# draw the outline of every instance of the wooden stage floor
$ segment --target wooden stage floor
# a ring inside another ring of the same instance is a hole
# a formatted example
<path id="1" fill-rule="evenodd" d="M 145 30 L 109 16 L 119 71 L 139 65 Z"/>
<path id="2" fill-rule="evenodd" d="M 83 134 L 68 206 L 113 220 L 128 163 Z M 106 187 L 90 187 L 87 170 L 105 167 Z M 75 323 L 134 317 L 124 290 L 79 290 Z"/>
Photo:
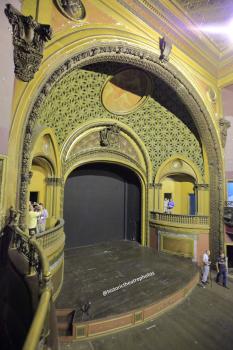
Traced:
<path id="1" fill-rule="evenodd" d="M 56 302 L 56 309 L 69 309 L 78 310 L 82 304 L 91 301 L 89 321 L 124 313 L 134 309 L 141 308 L 161 300 L 181 289 L 185 287 L 197 273 L 197 266 L 189 259 L 156 252 L 150 248 L 140 246 L 138 243 L 131 241 L 118 241 L 77 248 L 65 251 L 64 281 L 62 290 Z M 141 276 L 145 276 L 149 273 L 153 273 L 146 278 L 142 279 L 108 294 L 104 297 L 103 292 L 122 285 L 125 282 L 129 282 L 135 280 Z M 77 313 L 76 317 L 81 319 L 81 313 Z"/>

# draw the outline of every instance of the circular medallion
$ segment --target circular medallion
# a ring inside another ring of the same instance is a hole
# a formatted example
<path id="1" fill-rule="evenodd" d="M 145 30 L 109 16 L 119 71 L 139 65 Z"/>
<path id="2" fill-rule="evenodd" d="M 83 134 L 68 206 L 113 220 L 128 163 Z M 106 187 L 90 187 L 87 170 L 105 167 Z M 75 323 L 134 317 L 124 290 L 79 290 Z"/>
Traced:
<path id="1" fill-rule="evenodd" d="M 56 2 L 58 6 L 62 13 L 70 19 L 76 21 L 83 19 L 85 16 L 85 8 L 81 0 L 56 0 Z"/>
<path id="2" fill-rule="evenodd" d="M 109 111 L 115 114 L 127 114 L 135 110 L 144 103 L 146 99 L 151 91 L 151 80 L 149 76 L 143 71 L 138 69 L 133 68 L 129 68 L 119 72 L 114 76 L 109 78 L 105 84 L 102 90 L 102 102 L 105 108 Z"/>

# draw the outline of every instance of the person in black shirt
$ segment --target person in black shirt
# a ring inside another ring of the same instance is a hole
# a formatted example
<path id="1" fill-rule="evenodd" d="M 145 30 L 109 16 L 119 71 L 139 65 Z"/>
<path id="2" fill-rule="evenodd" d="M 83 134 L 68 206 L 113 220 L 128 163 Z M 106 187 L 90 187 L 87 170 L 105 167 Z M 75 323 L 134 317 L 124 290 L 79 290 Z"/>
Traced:
<path id="1" fill-rule="evenodd" d="M 216 266 L 217 270 L 216 283 L 219 283 L 220 279 L 221 275 L 222 277 L 222 281 L 223 287 L 228 288 L 230 288 L 227 285 L 227 259 L 224 253 L 221 253 L 218 259 L 217 258 Z"/>

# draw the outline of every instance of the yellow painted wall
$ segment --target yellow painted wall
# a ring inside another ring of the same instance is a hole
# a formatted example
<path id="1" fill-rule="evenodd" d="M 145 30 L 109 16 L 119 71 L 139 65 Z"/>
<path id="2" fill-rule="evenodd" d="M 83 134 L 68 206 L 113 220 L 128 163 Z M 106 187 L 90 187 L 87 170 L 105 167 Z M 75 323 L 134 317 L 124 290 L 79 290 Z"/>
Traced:
<path id="1" fill-rule="evenodd" d="M 172 193 L 172 197 L 175 203 L 175 206 L 172 212 L 174 214 L 178 214 L 189 215 L 189 194 L 193 192 L 194 194 L 193 189 L 194 184 L 190 182 L 179 182 L 175 181 L 171 178 L 167 178 L 162 181 L 162 187 L 160 199 L 160 211 L 163 211 L 164 193 Z"/>
<path id="2" fill-rule="evenodd" d="M 33 173 L 30 184 L 29 189 L 30 193 L 32 191 L 39 192 L 38 201 L 43 203 L 45 206 L 46 208 L 46 186 L 45 179 L 47 178 L 47 174 L 46 170 L 41 167 L 36 165 L 32 165 L 32 169 L 31 169 Z"/>

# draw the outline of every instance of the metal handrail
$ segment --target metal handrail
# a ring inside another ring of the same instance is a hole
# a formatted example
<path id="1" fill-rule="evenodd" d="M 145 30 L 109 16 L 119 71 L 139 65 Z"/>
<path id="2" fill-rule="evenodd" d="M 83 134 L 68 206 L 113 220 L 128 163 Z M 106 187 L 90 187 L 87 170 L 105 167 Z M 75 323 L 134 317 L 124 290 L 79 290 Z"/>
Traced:
<path id="1" fill-rule="evenodd" d="M 208 216 L 198 215 L 186 215 L 174 214 L 170 214 L 158 212 L 151 212 L 150 218 L 152 219 L 150 220 L 161 221 L 165 221 L 170 223 L 185 224 L 204 225 L 208 225 L 209 223 L 209 218 Z"/>
<path id="2" fill-rule="evenodd" d="M 24 233 L 20 228 L 15 226 L 15 230 L 14 245 L 18 251 L 22 253 L 27 259 L 29 264 L 29 273 L 31 273 L 34 267 L 36 271 L 40 282 L 40 298 L 39 303 L 30 328 L 22 350 L 37 350 L 39 342 L 44 340 L 48 334 L 48 329 L 44 329 L 49 325 L 45 322 L 49 315 L 50 305 L 52 301 L 52 290 L 51 275 L 49 267 L 49 263 L 47 258 L 40 243 L 35 236 L 31 237 Z"/>

